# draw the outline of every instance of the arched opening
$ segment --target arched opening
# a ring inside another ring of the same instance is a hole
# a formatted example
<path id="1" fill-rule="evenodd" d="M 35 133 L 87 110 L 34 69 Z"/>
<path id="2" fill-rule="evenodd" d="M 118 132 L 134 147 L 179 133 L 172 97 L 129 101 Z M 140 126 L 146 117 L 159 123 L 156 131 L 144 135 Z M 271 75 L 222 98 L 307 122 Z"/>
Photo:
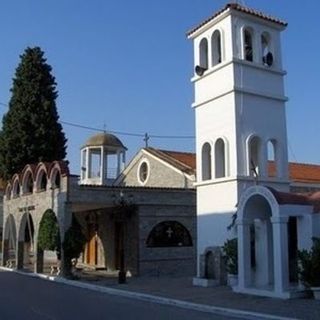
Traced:
<path id="1" fill-rule="evenodd" d="M 19 197 L 20 195 L 20 185 L 19 180 L 17 177 L 14 181 L 13 185 L 12 194 L 13 198 Z"/>
<path id="2" fill-rule="evenodd" d="M 267 55 L 272 52 L 271 47 L 271 37 L 269 33 L 265 32 L 263 32 L 261 36 L 261 48 L 262 58 L 262 62 L 265 66 L 269 66 L 267 58 Z"/>
<path id="3" fill-rule="evenodd" d="M 6 193 L 5 191 L 6 199 L 6 200 L 10 200 L 11 198 L 11 193 L 12 189 L 11 191 L 11 186 L 9 183 L 6 188 Z"/>
<path id="4" fill-rule="evenodd" d="M 23 188 L 23 194 L 29 194 L 33 193 L 33 186 L 34 184 L 32 174 L 29 170 L 24 177 Z"/>
<path id="5" fill-rule="evenodd" d="M 225 153 L 225 144 L 223 140 L 223 139 L 220 138 L 216 141 L 215 146 L 215 177 L 217 178 L 221 178 L 226 176 L 226 168 Z"/>
<path id="6" fill-rule="evenodd" d="M 274 140 L 269 140 L 267 144 L 268 162 L 268 176 L 271 177 L 276 177 L 278 176 L 278 172 L 276 156 L 276 141 Z"/>
<path id="7" fill-rule="evenodd" d="M 259 175 L 261 159 L 260 153 L 261 155 L 261 142 L 259 137 L 255 136 L 249 140 L 249 156 L 248 158 L 249 162 L 248 167 L 249 165 L 249 175 L 254 177 L 258 177 Z"/>
<path id="8" fill-rule="evenodd" d="M 151 231 L 147 239 L 146 245 L 150 248 L 153 247 L 179 247 L 192 246 L 192 239 L 190 234 L 188 230 L 180 223 L 176 221 L 165 221 L 156 225 Z"/>
<path id="9" fill-rule="evenodd" d="M 39 229 L 37 241 L 38 245 L 37 248 L 37 272 L 41 272 L 45 271 L 46 273 L 55 274 L 59 274 L 59 264 L 58 262 L 61 258 L 61 242 L 59 224 L 56 216 L 53 210 L 47 209 L 44 213 L 42 217 L 39 225 Z"/>
<path id="10" fill-rule="evenodd" d="M 253 47 L 253 32 L 251 28 L 245 28 L 243 31 L 243 55 L 245 60 L 248 61 L 253 61 L 254 52 Z"/>
<path id="11" fill-rule="evenodd" d="M 4 266 L 11 267 L 15 267 L 16 265 L 16 253 L 17 237 L 15 220 L 12 214 L 10 214 L 7 219 L 6 219 L 4 232 L 3 237 L 3 259 L 2 263 Z"/>
<path id="12" fill-rule="evenodd" d="M 42 169 L 38 176 L 37 182 L 38 186 L 38 191 L 45 191 L 47 188 L 47 176 L 45 171 L 43 170 Z"/>
<path id="13" fill-rule="evenodd" d="M 214 66 L 222 62 L 222 43 L 221 34 L 219 30 L 216 30 L 212 35 L 211 39 L 212 51 L 212 66 Z"/>
<path id="14" fill-rule="evenodd" d="M 55 169 L 52 174 L 51 183 L 51 185 L 53 189 L 58 188 L 60 188 L 61 182 L 61 175 L 59 170 L 57 169 Z"/>
<path id="15" fill-rule="evenodd" d="M 209 180 L 212 178 L 212 170 L 211 151 L 211 146 L 209 143 L 205 143 L 202 148 L 202 181 Z"/>
<path id="16" fill-rule="evenodd" d="M 204 38 L 200 41 L 199 50 L 199 63 L 200 67 L 204 69 L 208 69 L 208 42 L 206 38 Z"/>
<path id="17" fill-rule="evenodd" d="M 21 259 L 22 257 L 22 261 L 18 261 L 17 268 L 25 268 L 29 269 L 33 271 L 33 267 L 35 259 L 34 244 L 34 226 L 33 219 L 30 213 L 25 213 L 22 218 L 20 225 L 19 238 L 18 258 Z"/>
<path id="18" fill-rule="evenodd" d="M 244 243 L 239 244 L 244 247 L 242 252 L 247 252 L 244 256 L 247 270 L 247 286 L 265 287 L 269 286 L 273 288 L 274 282 L 273 251 L 273 236 L 271 220 L 272 210 L 268 201 L 263 195 L 255 194 L 247 201 L 243 210 L 243 219 L 249 224 L 247 228 L 243 229 L 245 233 L 241 238 L 243 239 L 247 238 L 249 240 Z"/>

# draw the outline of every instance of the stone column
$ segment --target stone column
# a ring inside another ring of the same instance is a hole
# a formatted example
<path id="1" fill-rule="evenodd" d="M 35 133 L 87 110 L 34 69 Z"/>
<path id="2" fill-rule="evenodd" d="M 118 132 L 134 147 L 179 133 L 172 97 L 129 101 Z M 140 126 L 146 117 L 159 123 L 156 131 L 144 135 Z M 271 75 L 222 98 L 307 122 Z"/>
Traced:
<path id="1" fill-rule="evenodd" d="M 250 257 L 251 259 L 250 244 L 250 224 L 248 220 L 237 221 L 238 245 L 238 285 L 239 289 L 243 289 L 248 287 L 251 283 L 251 264 Z"/>
<path id="2" fill-rule="evenodd" d="M 274 291 L 278 293 L 283 293 L 288 289 L 289 283 L 289 277 L 288 254 L 288 234 L 287 227 L 288 217 L 273 217 L 271 218 L 273 233 L 273 241 L 274 263 Z"/>
<path id="3" fill-rule="evenodd" d="M 35 237 L 34 242 L 34 272 L 37 273 L 43 273 L 44 259 L 44 254 L 43 250 L 39 249 L 39 247 L 37 241 L 37 237 Z"/>

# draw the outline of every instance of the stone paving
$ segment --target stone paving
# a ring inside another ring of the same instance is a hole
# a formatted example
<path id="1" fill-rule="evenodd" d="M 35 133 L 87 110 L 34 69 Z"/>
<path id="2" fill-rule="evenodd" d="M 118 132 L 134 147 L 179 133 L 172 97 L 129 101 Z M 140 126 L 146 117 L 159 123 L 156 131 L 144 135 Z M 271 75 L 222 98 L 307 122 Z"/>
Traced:
<path id="1" fill-rule="evenodd" d="M 192 284 L 192 278 L 180 277 L 181 278 L 165 277 L 129 277 L 126 284 L 118 284 L 116 274 L 108 274 L 104 271 L 94 271 L 87 272 L 83 271 L 78 275 L 81 275 L 81 281 L 108 287 L 153 295 L 201 304 L 214 306 L 268 314 L 297 319 L 316 320 L 320 320 L 320 302 L 312 299 L 300 299 L 286 300 L 262 297 L 233 293 L 231 289 L 227 286 L 211 288 L 194 287 Z"/>

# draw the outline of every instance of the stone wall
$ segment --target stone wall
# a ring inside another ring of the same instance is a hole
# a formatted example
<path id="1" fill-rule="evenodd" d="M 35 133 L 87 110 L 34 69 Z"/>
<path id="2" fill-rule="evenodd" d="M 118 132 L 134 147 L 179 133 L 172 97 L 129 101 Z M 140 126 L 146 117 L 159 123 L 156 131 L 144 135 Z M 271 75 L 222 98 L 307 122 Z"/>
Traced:
<path id="1" fill-rule="evenodd" d="M 160 160 L 153 157 L 146 153 L 140 152 L 134 160 L 134 164 L 130 168 L 130 169 L 122 178 L 120 185 L 131 186 L 159 187 L 172 188 L 193 188 L 194 180 L 172 167 Z M 142 162 L 146 161 L 148 165 L 148 175 L 146 180 L 143 184 L 139 180 L 139 169 Z"/>

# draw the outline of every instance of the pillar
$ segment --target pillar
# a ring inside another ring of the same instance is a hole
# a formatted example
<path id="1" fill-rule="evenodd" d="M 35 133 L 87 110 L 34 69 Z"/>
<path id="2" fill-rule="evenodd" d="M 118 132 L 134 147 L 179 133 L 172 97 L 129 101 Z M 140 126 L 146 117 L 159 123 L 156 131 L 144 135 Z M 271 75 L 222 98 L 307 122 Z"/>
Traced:
<path id="1" fill-rule="evenodd" d="M 288 289 L 289 283 L 289 277 L 288 254 L 288 234 L 287 227 L 288 217 L 273 217 L 271 218 L 273 233 L 273 242 L 274 264 L 274 291 L 278 293 L 283 293 Z"/>
<path id="2" fill-rule="evenodd" d="M 4 239 L 2 245 L 2 266 L 6 266 L 6 264 L 9 258 L 9 241 L 8 239 Z"/>
<path id="3" fill-rule="evenodd" d="M 249 287 L 251 283 L 251 264 L 250 257 L 251 259 L 250 246 L 250 224 L 248 220 L 237 221 L 238 245 L 238 285 L 239 289 L 243 289 Z"/>

